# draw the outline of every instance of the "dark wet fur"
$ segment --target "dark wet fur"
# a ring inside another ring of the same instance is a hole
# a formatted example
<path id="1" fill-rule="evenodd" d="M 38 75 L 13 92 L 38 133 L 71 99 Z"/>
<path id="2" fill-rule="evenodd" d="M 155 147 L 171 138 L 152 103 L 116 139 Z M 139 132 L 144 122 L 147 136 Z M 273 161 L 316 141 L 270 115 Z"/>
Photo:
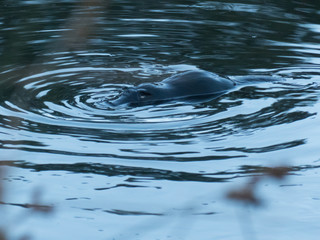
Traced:
<path id="1" fill-rule="evenodd" d="M 138 106 L 152 104 L 157 104 L 176 100 L 195 101 L 212 99 L 220 96 L 234 88 L 238 83 L 241 84 L 259 82 L 266 82 L 275 81 L 275 78 L 267 76 L 248 76 L 236 77 L 235 81 L 225 77 L 223 77 L 213 73 L 199 70 L 200 71 L 190 71 L 174 75 L 160 82 L 154 83 L 144 83 L 139 85 L 126 88 L 123 91 L 117 98 L 108 102 L 113 106 L 125 105 L 134 106 Z"/>

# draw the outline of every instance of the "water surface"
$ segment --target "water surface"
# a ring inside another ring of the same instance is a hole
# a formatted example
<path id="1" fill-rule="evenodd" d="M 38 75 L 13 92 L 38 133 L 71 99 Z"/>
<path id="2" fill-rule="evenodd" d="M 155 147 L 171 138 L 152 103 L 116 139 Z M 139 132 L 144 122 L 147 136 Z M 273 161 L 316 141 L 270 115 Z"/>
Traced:
<path id="1" fill-rule="evenodd" d="M 172 1 L 144 2 L 120 1 L 94 1 L 86 3 L 53 0 L 49 1 L 4 1 L 0 10 L 0 147 L 2 164 L 8 166 L 3 179 L 8 192 L 3 199 L 7 203 L 29 203 L 33 189 L 42 188 L 42 202 L 55 206 L 55 213 L 44 219 L 37 215 L 17 223 L 16 219 L 27 210 L 16 205 L 3 205 L 0 210 L 7 213 L 3 224 L 13 238 L 29 232 L 33 239 L 226 239 L 317 239 L 319 232 L 319 205 L 320 193 L 317 182 L 320 152 L 319 143 L 319 53 L 320 27 L 319 23 L 320 3 L 264 1 Z M 195 69 L 202 69 L 235 78 L 246 75 L 265 75 L 277 77 L 279 81 L 244 84 L 218 98 L 196 103 L 178 101 L 156 105 L 113 108 L 105 104 L 106 100 L 114 98 L 127 86 L 159 81 L 173 74 Z M 267 181 L 260 185 L 259 196 L 265 200 L 265 206 L 257 209 L 243 208 L 226 200 L 224 196 L 227 191 L 244 183 L 262 167 L 284 165 L 293 166 L 292 174 L 285 182 Z"/>

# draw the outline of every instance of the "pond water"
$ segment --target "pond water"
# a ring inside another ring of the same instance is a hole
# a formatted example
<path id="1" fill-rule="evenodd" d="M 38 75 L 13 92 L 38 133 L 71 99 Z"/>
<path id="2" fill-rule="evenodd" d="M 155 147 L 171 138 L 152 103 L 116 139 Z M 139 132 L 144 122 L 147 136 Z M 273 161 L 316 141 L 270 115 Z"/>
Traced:
<path id="1" fill-rule="evenodd" d="M 27 233 L 31 239 L 149 239 L 201 240 L 222 239 L 234 240 L 241 239 L 318 239 L 320 232 L 320 190 L 318 183 L 320 160 L 320 101 L 320 3 L 313 1 L 201 1 L 87 1 L 49 0 L 11 1 L 3 0 L 0 9 L 0 156 L 3 167 L 2 182 L 6 191 L 1 198 L 4 204 L 0 208 L 2 218 L 0 222 L 9 239 L 17 239 Z M 127 86 L 159 81 L 173 74 L 195 69 L 202 69 L 233 78 L 246 75 L 264 75 L 278 77 L 279 81 L 242 85 L 218 98 L 196 103 L 176 101 L 155 105 L 110 107 L 104 102 L 115 97 Z M 262 169 L 282 165 L 292 166 L 291 174 L 282 182 L 266 180 L 259 184 L 258 193 L 264 204 L 257 208 L 245 207 L 224 198 L 229 189 L 240 188 Z M 32 193 L 41 189 L 41 203 L 54 206 L 54 212 L 46 216 L 32 213 L 24 204 L 32 202 Z"/>

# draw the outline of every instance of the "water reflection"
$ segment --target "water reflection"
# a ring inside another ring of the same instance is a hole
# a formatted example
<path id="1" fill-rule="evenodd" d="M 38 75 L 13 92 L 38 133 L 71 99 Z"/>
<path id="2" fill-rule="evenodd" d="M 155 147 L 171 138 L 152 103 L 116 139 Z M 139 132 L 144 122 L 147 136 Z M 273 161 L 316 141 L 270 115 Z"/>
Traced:
<path id="1" fill-rule="evenodd" d="M 125 185 L 121 184 L 116 186 L 117 187 L 143 187 L 143 185 L 136 185 L 131 183 L 137 183 L 142 182 L 145 180 L 151 181 L 156 180 L 183 181 L 208 182 L 223 182 L 233 178 L 228 176 L 226 177 L 214 177 L 209 173 L 192 173 L 184 172 L 172 171 L 161 169 L 144 168 L 116 165 L 86 163 L 66 164 L 34 164 L 30 162 L 8 162 L 2 161 L 0 165 L 5 165 L 17 167 L 27 169 L 32 169 L 39 172 L 44 171 L 69 171 L 67 172 L 86 174 L 86 173 L 102 175 L 109 176 L 109 177 L 116 176 L 127 176 L 126 182 L 131 184 Z M 107 188 L 98 188 L 95 190 L 107 190 L 115 187 L 105 187 Z"/>
<path id="2" fill-rule="evenodd" d="M 19 62 L 30 62 L 30 58 L 35 59 L 42 56 L 42 52 L 50 42 L 56 41 L 60 38 L 65 39 L 71 36 L 78 40 L 83 39 L 87 40 L 82 44 L 65 41 L 61 44 L 55 46 L 63 46 L 68 51 L 74 51 L 76 46 L 99 53 L 105 53 L 114 55 L 113 59 L 108 59 L 108 65 L 119 64 L 131 65 L 143 62 L 162 64 L 168 63 L 172 64 L 190 62 L 204 69 L 223 73 L 234 74 L 245 73 L 255 68 L 277 67 L 297 63 L 301 63 L 301 59 L 293 59 L 298 54 L 293 52 L 288 55 L 286 50 L 279 46 L 267 47 L 265 41 L 270 41 L 291 43 L 312 42 L 317 43 L 317 32 L 312 30 L 317 28 L 317 24 L 311 19 L 318 15 L 316 10 L 319 3 L 304 3 L 300 2 L 276 3 L 271 2 L 265 5 L 260 5 L 255 2 L 249 3 L 236 3 L 212 2 L 196 3 L 192 1 L 182 4 L 164 3 L 160 4 L 150 3 L 141 4 L 128 1 L 112 2 L 106 7 L 105 1 L 93 1 L 97 5 L 88 12 L 80 6 L 76 6 L 73 1 L 68 1 L 57 4 L 27 5 L 23 15 L 24 19 L 14 19 L 12 13 L 19 12 L 20 5 L 7 3 L 1 11 L 3 26 L 2 30 L 3 52 L 2 65 Z M 81 29 L 74 22 L 85 22 L 94 26 L 93 33 L 84 38 L 76 37 L 80 30 L 73 34 L 72 29 Z M 90 59 L 102 66 L 100 59 Z M 123 38 L 124 35 L 132 34 L 130 38 Z M 158 37 L 146 38 L 145 34 Z M 67 23 L 62 20 L 71 19 Z M 136 12 L 141 13 L 137 17 Z M 245 63 L 241 59 L 246 59 Z"/>
<path id="3" fill-rule="evenodd" d="M 244 148 L 246 147 L 238 148 L 233 148 L 219 149 L 216 151 L 237 151 L 245 153 L 262 153 L 266 152 L 275 151 L 283 149 L 295 147 L 306 143 L 306 140 L 304 139 L 300 140 L 296 140 L 291 142 L 287 142 L 279 144 L 272 145 L 259 148 Z"/>

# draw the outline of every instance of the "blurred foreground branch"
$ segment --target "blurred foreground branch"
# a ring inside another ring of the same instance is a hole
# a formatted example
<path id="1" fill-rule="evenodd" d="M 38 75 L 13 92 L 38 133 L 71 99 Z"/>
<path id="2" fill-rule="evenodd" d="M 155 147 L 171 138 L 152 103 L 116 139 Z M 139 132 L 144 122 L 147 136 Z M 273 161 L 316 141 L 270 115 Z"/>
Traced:
<path id="1" fill-rule="evenodd" d="M 261 200 L 257 195 L 257 185 L 262 181 L 269 178 L 272 179 L 281 180 L 285 178 L 289 173 L 292 169 L 292 168 L 285 166 L 281 166 L 279 167 L 275 167 L 265 168 L 262 174 L 261 175 L 253 176 L 249 181 L 249 182 L 240 188 L 236 189 L 233 189 L 228 192 L 227 193 L 226 197 L 229 199 L 234 200 L 238 202 L 246 203 L 250 205 L 261 205 Z"/>
<path id="2" fill-rule="evenodd" d="M 74 50 L 78 50 L 85 47 L 90 35 L 94 33 L 97 27 L 98 22 L 100 17 L 102 17 L 108 5 L 108 0 L 85 0 L 79 3 L 78 3 L 70 17 L 67 20 L 65 24 L 66 31 L 62 35 L 60 39 L 55 45 L 53 51 Z"/>

